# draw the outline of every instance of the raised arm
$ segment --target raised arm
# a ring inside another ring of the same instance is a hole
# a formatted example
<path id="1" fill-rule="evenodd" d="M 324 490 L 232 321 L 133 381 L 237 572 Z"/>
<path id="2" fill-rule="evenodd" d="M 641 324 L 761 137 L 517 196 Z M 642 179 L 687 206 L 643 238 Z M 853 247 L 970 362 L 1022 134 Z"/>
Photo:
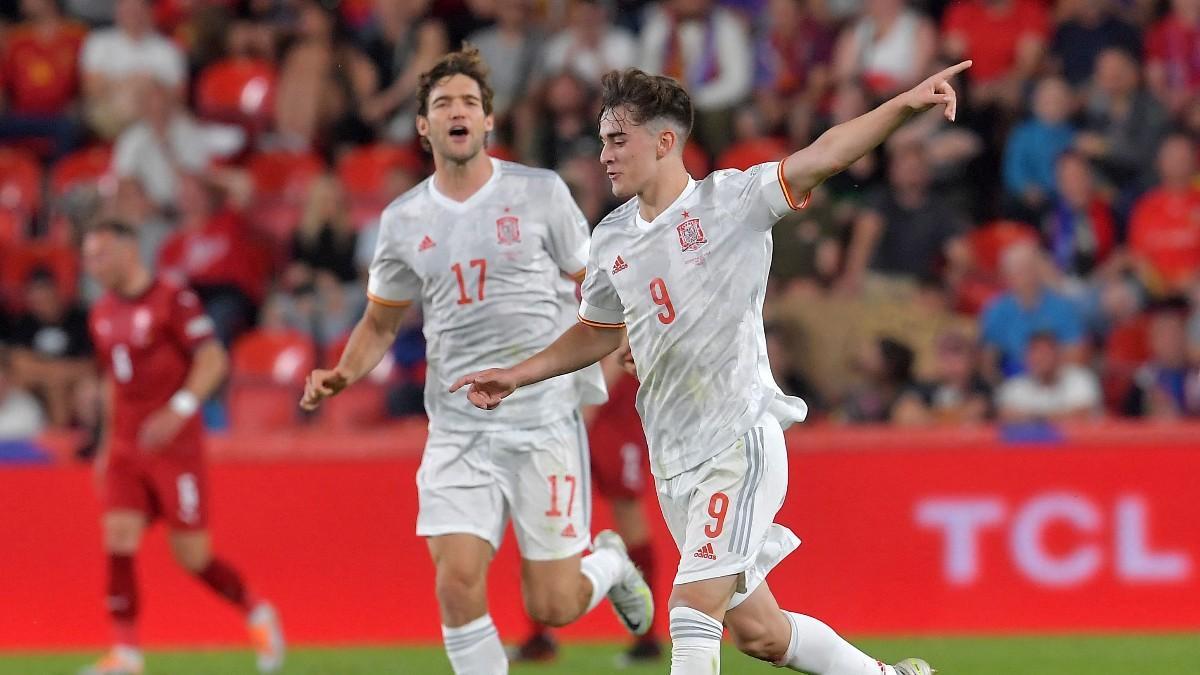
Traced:
<path id="1" fill-rule="evenodd" d="M 893 98 L 867 113 L 829 129 L 809 146 L 795 152 L 784 160 L 783 176 L 790 191 L 798 196 L 806 194 L 829 177 L 844 170 L 882 142 L 908 119 L 937 105 L 945 105 L 946 118 L 953 121 L 956 115 L 956 93 L 949 83 L 950 79 L 971 66 L 972 61 L 963 61 L 927 79 L 912 89 Z"/>
<path id="2" fill-rule="evenodd" d="M 401 326 L 408 304 L 384 304 L 373 300 L 367 303 L 365 314 L 356 325 L 336 367 L 331 370 L 316 369 L 306 379 L 305 391 L 299 406 L 306 411 L 314 411 L 323 400 L 336 394 L 346 387 L 362 378 L 378 364 L 394 342 Z"/>
<path id="3" fill-rule="evenodd" d="M 496 408 L 504 398 L 513 393 L 517 388 L 576 371 L 597 362 L 620 347 L 624 336 L 621 326 L 609 327 L 598 327 L 579 322 L 565 332 L 545 349 L 511 368 L 486 370 L 463 376 L 450 387 L 451 393 L 469 384 L 468 398 L 476 407 L 489 410 Z"/>

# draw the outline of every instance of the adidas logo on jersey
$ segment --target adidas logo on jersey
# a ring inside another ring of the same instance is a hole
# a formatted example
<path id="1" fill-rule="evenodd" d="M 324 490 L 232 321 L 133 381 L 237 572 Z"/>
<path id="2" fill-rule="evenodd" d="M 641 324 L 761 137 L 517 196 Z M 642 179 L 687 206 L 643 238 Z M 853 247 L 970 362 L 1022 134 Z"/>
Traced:
<path id="1" fill-rule="evenodd" d="M 694 553 L 694 557 L 712 560 L 718 559 L 710 542 L 705 544 L 705 545 L 701 547 Z"/>
<path id="2" fill-rule="evenodd" d="M 418 247 L 418 251 L 424 251 L 434 247 L 436 244 L 427 234 L 420 243 Z"/>
<path id="3" fill-rule="evenodd" d="M 612 274 L 615 274 L 619 272 L 628 268 L 628 264 L 623 261 L 622 257 L 618 255 L 612 268 Z"/>
<path id="4" fill-rule="evenodd" d="M 568 523 L 566 527 L 561 531 L 561 536 L 565 538 L 575 538 L 577 535 L 576 531 L 572 523 Z"/>

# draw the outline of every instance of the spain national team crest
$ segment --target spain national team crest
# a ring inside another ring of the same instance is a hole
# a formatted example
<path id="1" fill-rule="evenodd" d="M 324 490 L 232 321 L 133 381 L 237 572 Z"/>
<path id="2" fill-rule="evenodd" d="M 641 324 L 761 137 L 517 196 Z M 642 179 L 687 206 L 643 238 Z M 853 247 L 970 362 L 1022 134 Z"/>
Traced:
<path id="1" fill-rule="evenodd" d="M 677 226 L 677 230 L 682 251 L 687 252 L 696 251 L 703 245 L 707 243 L 699 218 L 688 218 L 689 214 L 685 211 L 683 215 L 686 220 Z"/>
<path id="2" fill-rule="evenodd" d="M 498 244 L 507 245 L 515 244 L 520 242 L 520 233 L 519 220 L 516 216 L 506 215 L 496 220 Z"/>

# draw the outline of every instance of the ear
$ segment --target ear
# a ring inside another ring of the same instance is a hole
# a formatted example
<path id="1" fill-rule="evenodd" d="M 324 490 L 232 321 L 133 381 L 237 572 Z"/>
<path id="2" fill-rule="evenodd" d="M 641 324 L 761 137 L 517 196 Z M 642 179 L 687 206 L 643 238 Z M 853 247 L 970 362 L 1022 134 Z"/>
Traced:
<path id="1" fill-rule="evenodd" d="M 488 114 L 485 118 L 484 126 L 485 132 L 489 132 L 493 131 L 494 127 L 494 115 Z"/>
<path id="2" fill-rule="evenodd" d="M 426 116 L 417 115 L 415 119 L 415 125 L 419 136 L 427 138 L 429 134 L 429 122 Z"/>
<path id="3" fill-rule="evenodd" d="M 658 140 L 656 150 L 656 159 L 662 159 L 672 152 L 675 148 L 679 138 L 669 126 L 658 134 Z"/>

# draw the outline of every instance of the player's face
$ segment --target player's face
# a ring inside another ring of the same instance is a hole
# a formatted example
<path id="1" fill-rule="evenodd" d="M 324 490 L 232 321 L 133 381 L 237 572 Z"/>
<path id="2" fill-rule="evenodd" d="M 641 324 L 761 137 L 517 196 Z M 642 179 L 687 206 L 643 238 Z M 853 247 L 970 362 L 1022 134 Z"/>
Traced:
<path id="1" fill-rule="evenodd" d="M 107 231 L 89 233 L 85 236 L 82 247 L 82 254 L 85 271 L 107 290 L 121 289 L 129 269 L 136 263 L 136 251 L 131 256 L 131 249 L 135 251 L 133 241 Z"/>
<path id="2" fill-rule="evenodd" d="M 418 133 L 427 139 L 436 158 L 457 163 L 464 163 L 478 155 L 483 151 L 487 133 L 493 129 L 493 116 L 484 112 L 482 95 L 479 85 L 473 78 L 460 74 L 456 74 L 441 81 L 429 91 L 428 116 L 416 118 Z"/>
<path id="3" fill-rule="evenodd" d="M 623 106 L 603 111 L 600 121 L 600 134 L 603 145 L 600 158 L 612 185 L 613 195 L 624 200 L 640 193 L 655 175 L 659 156 L 660 134 L 654 133 L 649 124 L 633 124 L 627 109 Z"/>

